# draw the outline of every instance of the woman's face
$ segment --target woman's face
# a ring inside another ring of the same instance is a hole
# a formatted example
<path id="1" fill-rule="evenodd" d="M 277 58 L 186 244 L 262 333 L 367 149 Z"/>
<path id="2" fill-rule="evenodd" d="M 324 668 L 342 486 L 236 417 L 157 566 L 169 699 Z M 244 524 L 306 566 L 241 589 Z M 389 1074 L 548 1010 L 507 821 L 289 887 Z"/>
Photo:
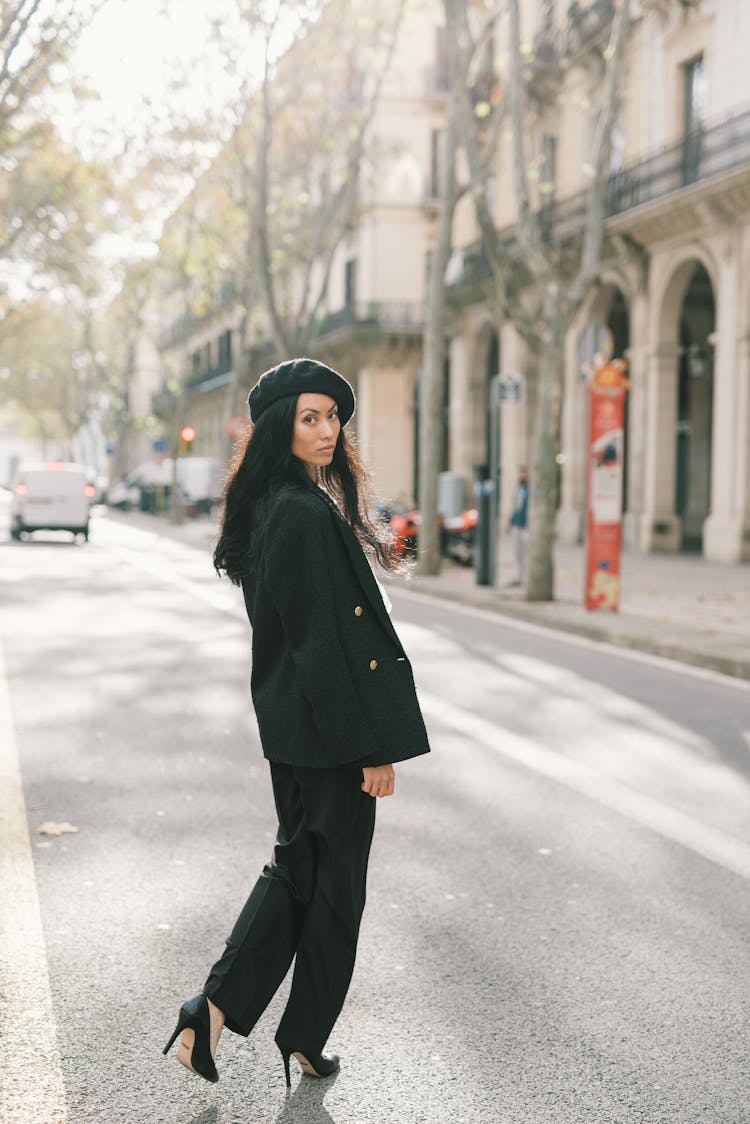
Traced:
<path id="1" fill-rule="evenodd" d="M 327 395 L 316 393 L 305 393 L 300 395 L 297 402 L 291 450 L 292 454 L 304 463 L 311 477 L 315 480 L 317 468 L 331 464 L 341 427 L 338 416 L 338 408 L 336 402 Z"/>

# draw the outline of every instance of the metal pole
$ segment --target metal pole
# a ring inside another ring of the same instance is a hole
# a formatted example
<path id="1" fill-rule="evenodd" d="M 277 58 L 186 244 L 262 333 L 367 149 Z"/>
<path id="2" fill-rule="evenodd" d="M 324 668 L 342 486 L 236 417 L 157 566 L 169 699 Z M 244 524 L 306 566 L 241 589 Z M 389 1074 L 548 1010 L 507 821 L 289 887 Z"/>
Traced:
<path id="1" fill-rule="evenodd" d="M 500 444 L 499 421 L 500 377 L 495 375 L 490 381 L 488 431 L 488 456 L 487 477 L 475 483 L 475 495 L 478 514 L 476 563 L 476 584 L 488 586 L 495 584 L 496 567 L 496 549 Z"/>

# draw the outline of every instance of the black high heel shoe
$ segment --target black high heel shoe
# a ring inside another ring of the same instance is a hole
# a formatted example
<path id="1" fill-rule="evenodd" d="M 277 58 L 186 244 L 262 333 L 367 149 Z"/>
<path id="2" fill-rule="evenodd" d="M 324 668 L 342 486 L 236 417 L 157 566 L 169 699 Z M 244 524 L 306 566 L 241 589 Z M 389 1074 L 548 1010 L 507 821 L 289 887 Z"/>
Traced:
<path id="1" fill-rule="evenodd" d="M 176 1038 L 184 1031 L 193 1031 L 192 1050 L 189 1041 L 182 1042 L 190 1053 L 187 1061 L 178 1056 L 178 1060 L 190 1070 L 211 1083 L 218 1083 L 219 1077 L 210 1049 L 210 1016 L 207 998 L 201 993 L 185 1003 L 180 1010 L 177 1025 L 173 1033 L 163 1051 L 164 1056 L 168 1053 Z"/>
<path id="2" fill-rule="evenodd" d="M 320 1078 L 327 1077 L 340 1070 L 339 1057 L 335 1055 L 330 1056 L 293 1050 L 277 1042 L 283 1061 L 287 1088 L 291 1088 L 290 1063 L 290 1058 L 293 1054 L 304 1073 L 310 1076 Z"/>

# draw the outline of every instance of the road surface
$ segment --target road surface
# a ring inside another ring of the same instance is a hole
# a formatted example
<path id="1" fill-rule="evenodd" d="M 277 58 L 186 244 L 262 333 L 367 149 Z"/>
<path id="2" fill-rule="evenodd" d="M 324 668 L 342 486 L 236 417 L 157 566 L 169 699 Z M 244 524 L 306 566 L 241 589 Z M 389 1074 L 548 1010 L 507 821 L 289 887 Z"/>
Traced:
<path id="1" fill-rule="evenodd" d="M 273 805 L 249 699 L 249 630 L 237 590 L 214 576 L 208 553 L 100 514 L 87 546 L 51 534 L 20 544 L 0 540 L 0 760 L 3 1037 L 0 1041 L 1 1118 L 13 1124 L 602 1124 L 747 1124 L 750 1119 L 749 1006 L 750 948 L 750 693 L 745 684 L 394 590 L 394 617 L 412 659 L 433 747 L 432 755 L 397 767 L 397 796 L 380 802 L 357 970 L 348 1001 L 329 1045 L 343 1056 L 341 1073 L 329 1082 L 295 1078 L 288 1097 L 273 1036 L 284 996 L 280 992 L 248 1040 L 225 1034 L 217 1062 L 221 1081 L 210 1087 L 161 1054 L 181 1002 L 199 989 L 273 843 Z"/>

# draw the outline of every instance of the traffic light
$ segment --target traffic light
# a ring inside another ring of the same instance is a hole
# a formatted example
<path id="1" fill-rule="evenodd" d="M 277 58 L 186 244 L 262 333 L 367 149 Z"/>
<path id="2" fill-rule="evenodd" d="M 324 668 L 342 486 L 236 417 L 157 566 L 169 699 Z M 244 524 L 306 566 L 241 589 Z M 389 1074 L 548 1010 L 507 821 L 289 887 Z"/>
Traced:
<path id="1" fill-rule="evenodd" d="M 180 431 L 180 454 L 185 455 L 189 450 L 196 436 L 196 431 L 194 427 L 186 424 Z"/>

